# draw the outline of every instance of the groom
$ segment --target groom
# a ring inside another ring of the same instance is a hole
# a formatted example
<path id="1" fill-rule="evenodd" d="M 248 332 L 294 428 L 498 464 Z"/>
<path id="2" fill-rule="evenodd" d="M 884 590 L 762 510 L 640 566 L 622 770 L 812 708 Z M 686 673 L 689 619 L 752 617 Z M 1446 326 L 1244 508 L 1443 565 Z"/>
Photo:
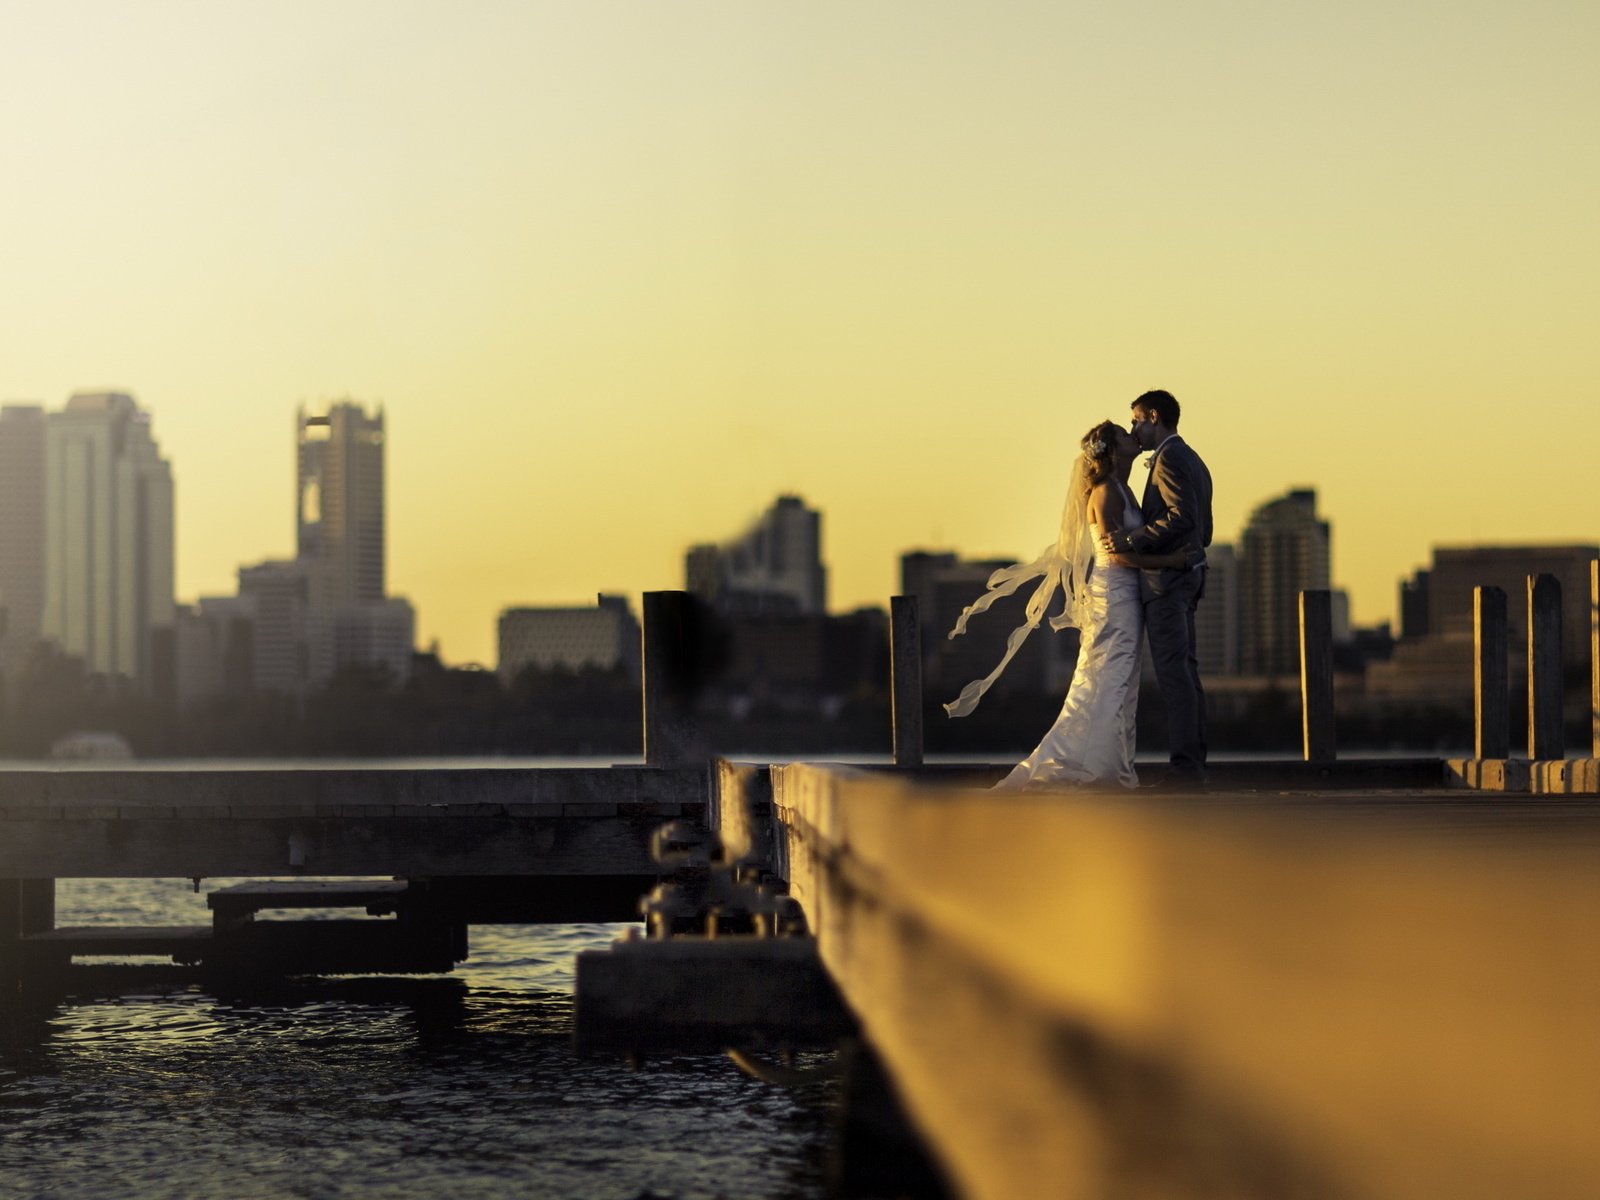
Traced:
<path id="1" fill-rule="evenodd" d="M 1150 469 L 1141 504 L 1145 527 L 1128 532 L 1116 531 L 1101 538 L 1108 550 L 1157 553 L 1188 551 L 1195 562 L 1187 568 L 1142 571 L 1141 585 L 1146 633 L 1167 716 L 1171 770 L 1165 783 L 1177 788 L 1204 786 L 1206 756 L 1204 695 L 1198 671 L 1195 643 L 1195 610 L 1204 590 L 1206 571 L 1204 550 L 1212 540 L 1212 480 L 1203 460 L 1178 436 L 1180 404 L 1168 391 L 1156 390 L 1141 394 L 1132 404 L 1132 433 L 1141 450 L 1153 452 L 1147 462 Z"/>

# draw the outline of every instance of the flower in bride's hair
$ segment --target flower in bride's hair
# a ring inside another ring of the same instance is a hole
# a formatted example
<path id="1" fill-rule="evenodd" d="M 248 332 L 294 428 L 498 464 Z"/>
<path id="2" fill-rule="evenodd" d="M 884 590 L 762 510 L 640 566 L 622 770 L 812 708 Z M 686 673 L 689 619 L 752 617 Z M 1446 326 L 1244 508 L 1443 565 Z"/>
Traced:
<path id="1" fill-rule="evenodd" d="M 1108 448 L 1108 444 L 1105 440 L 1097 439 L 1087 444 L 1086 449 L 1089 455 L 1096 458 L 1101 457 L 1105 454 Z"/>

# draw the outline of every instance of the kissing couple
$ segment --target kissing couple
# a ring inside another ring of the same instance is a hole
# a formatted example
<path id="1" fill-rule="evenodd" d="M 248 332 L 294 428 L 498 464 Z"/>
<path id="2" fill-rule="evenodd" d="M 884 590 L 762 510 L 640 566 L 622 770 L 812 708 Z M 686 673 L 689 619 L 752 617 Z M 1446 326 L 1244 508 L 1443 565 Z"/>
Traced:
<path id="1" fill-rule="evenodd" d="M 1212 540 L 1212 481 L 1203 460 L 1179 435 L 1180 405 L 1170 392 L 1156 389 L 1134 399 L 1129 427 L 1107 420 L 1094 425 L 1078 444 L 1057 542 L 1034 561 L 995 571 L 985 593 L 963 611 L 949 637 L 964 633 L 969 619 L 1036 578 L 1041 580 L 1026 606 L 1025 622 L 1010 634 L 1003 659 L 987 677 L 968 684 L 946 710 L 953 718 L 968 715 L 1043 618 L 1058 590 L 1065 596 L 1062 611 L 1048 619 L 1052 630 L 1080 629 L 1079 656 L 1061 712 L 1036 749 L 996 785 L 1001 788 L 1055 785 L 1140 785 L 1134 763 L 1141 638 L 1147 639 L 1167 717 L 1170 768 L 1159 787 L 1202 791 L 1205 784 L 1205 703 L 1195 649 L 1195 614 L 1206 580 L 1205 550 Z M 1146 451 L 1149 476 L 1137 501 L 1127 483 L 1133 462 Z"/>

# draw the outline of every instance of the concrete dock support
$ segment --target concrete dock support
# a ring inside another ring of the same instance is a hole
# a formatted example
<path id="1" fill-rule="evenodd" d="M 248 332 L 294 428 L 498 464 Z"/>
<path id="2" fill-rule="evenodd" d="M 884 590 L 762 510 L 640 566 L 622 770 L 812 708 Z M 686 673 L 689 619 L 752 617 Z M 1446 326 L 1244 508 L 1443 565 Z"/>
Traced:
<path id="1" fill-rule="evenodd" d="M 1304 759 L 1310 763 L 1331 762 L 1336 759 L 1335 716 L 1333 694 L 1332 617 L 1331 592 L 1324 589 L 1302 590 L 1299 600 L 1302 714 Z"/>
<path id="2" fill-rule="evenodd" d="M 50 931 L 55 925 L 55 881 L 51 879 L 0 879 L 0 997 L 21 991 L 24 981 L 21 939 L 24 935 Z"/>
<path id="3" fill-rule="evenodd" d="M 898 766 L 920 766 L 923 761 L 922 659 L 920 624 L 917 597 L 901 595 L 891 597 L 891 695 L 894 763 Z"/>
<path id="4" fill-rule="evenodd" d="M 646 766 L 679 766 L 694 760 L 701 743 L 694 716 L 693 703 L 698 686 L 704 623 L 694 596 L 682 591 L 646 592 L 643 597 L 642 654 L 643 752 Z"/>
<path id="5" fill-rule="evenodd" d="M 1562 654 L 1562 603 L 1560 583 L 1552 574 L 1540 574 L 1527 579 L 1528 726 L 1528 757 L 1534 761 L 1564 758 Z"/>
<path id="6" fill-rule="evenodd" d="M 1507 603 L 1504 591 L 1500 588 L 1479 586 L 1474 589 L 1474 700 L 1475 758 L 1480 759 L 1507 759 L 1510 755 L 1510 738 Z"/>

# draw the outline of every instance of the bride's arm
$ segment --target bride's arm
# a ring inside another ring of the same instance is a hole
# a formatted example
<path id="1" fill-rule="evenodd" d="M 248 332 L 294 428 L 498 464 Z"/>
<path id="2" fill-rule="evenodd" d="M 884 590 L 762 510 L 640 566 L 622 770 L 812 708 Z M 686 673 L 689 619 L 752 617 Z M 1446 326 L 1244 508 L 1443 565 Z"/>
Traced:
<path id="1" fill-rule="evenodd" d="M 1090 518 L 1102 529 L 1121 529 L 1124 505 L 1121 490 L 1103 481 L 1092 490 L 1089 500 Z M 1116 565 L 1141 569 L 1185 568 L 1195 561 L 1187 551 L 1163 552 L 1129 552 L 1114 553 L 1110 560 Z"/>

